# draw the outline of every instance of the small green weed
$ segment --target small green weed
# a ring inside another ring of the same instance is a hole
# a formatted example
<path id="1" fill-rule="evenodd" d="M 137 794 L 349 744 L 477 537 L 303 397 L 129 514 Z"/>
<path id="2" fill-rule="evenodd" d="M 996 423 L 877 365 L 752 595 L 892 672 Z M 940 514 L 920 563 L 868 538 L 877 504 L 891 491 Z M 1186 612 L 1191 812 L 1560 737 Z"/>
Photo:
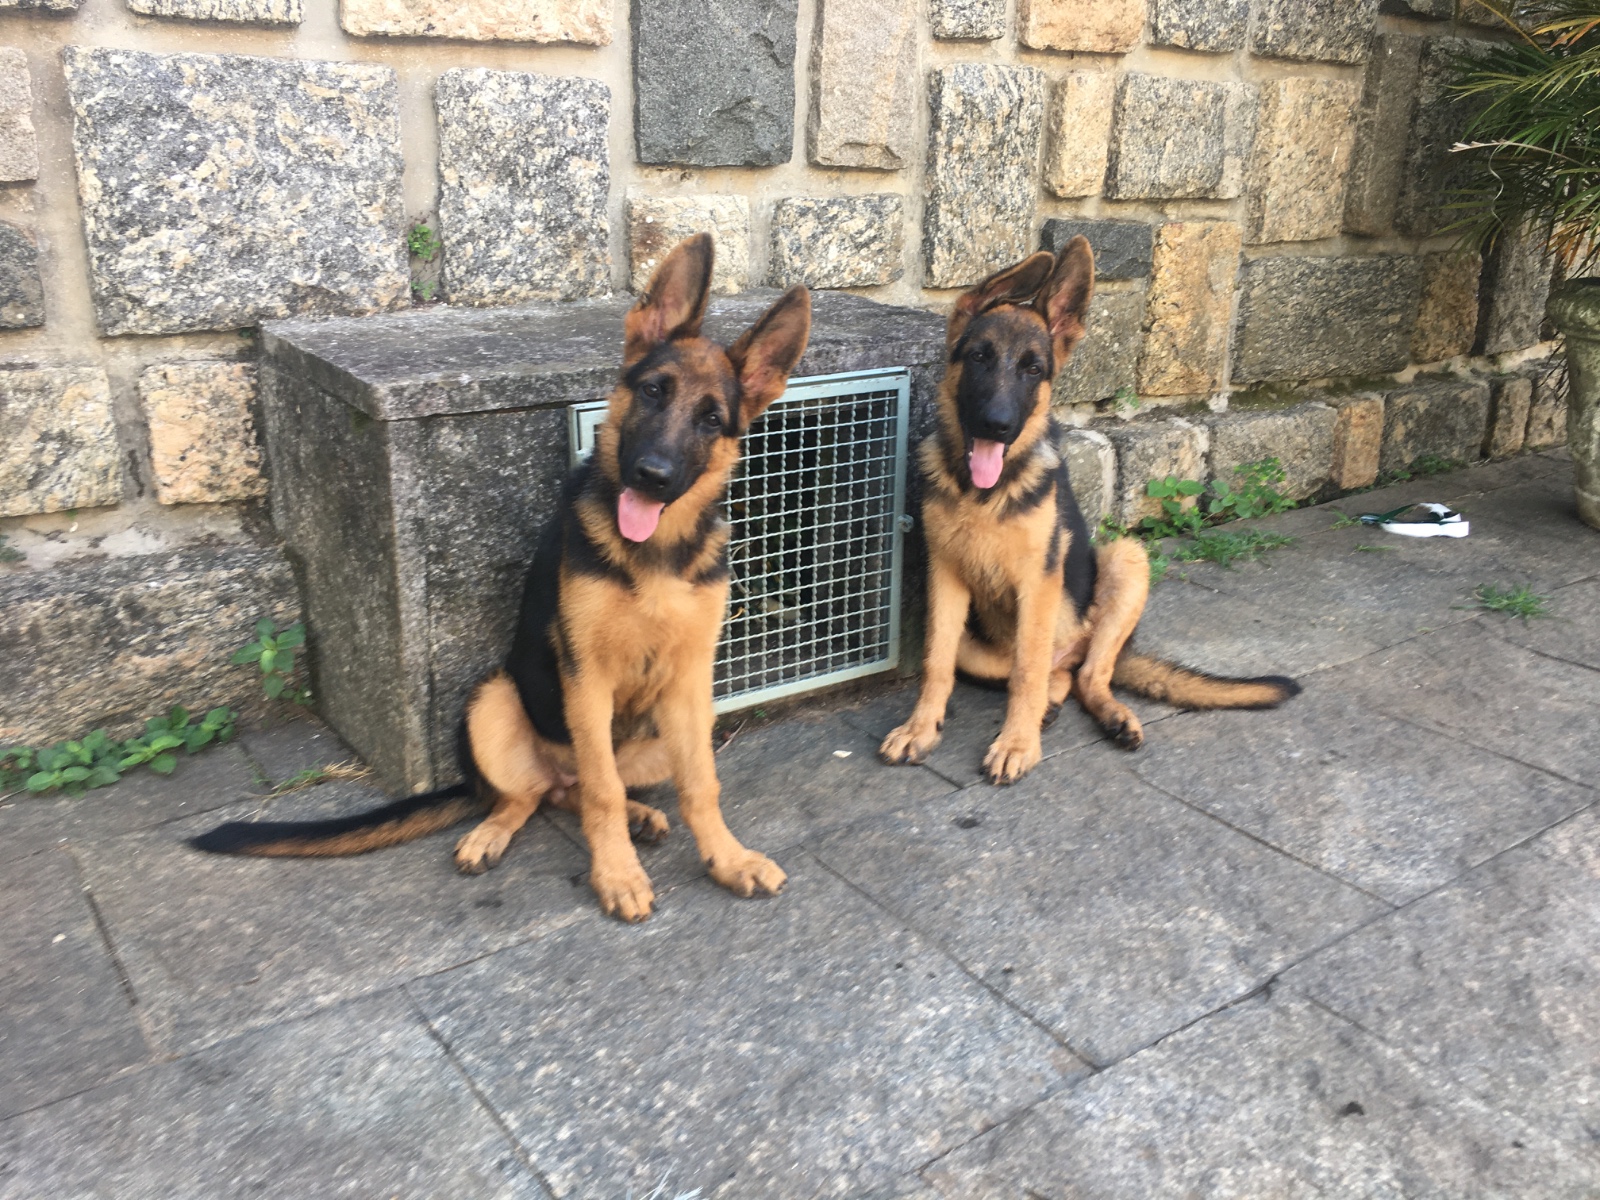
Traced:
<path id="1" fill-rule="evenodd" d="M 1125 384 L 1116 389 L 1112 397 L 1114 410 L 1120 413 L 1136 413 L 1142 404 L 1133 386 Z"/>
<path id="2" fill-rule="evenodd" d="M 1255 561 L 1265 551 L 1293 544 L 1295 539 L 1286 535 L 1251 529 L 1243 532 L 1216 530 L 1210 530 L 1199 533 L 1187 544 L 1178 548 L 1173 556 L 1177 562 L 1210 561 L 1229 570 L 1236 561 Z"/>
<path id="3" fill-rule="evenodd" d="M 1152 587 L 1161 582 L 1169 572 L 1173 561 L 1172 557 L 1157 549 L 1152 546 L 1148 549 L 1148 557 L 1150 572 L 1149 582 Z"/>
<path id="4" fill-rule="evenodd" d="M 181 749 L 192 755 L 213 742 L 224 743 L 233 737 L 237 713 L 224 707 L 211 709 L 196 723 L 187 709 L 177 706 L 164 717 L 150 718 L 142 735 L 122 741 L 111 739 L 105 729 L 98 729 L 81 739 L 64 741 L 42 748 L 15 746 L 0 749 L 0 794 L 21 790 L 41 794 L 59 790 L 73 796 L 117 782 L 127 771 L 142 765 L 159 774 L 170 774 L 177 766 L 176 751 Z"/>
<path id="5" fill-rule="evenodd" d="M 10 546 L 6 535 L 0 533 L 0 564 L 21 562 L 25 557 L 23 553 Z"/>
<path id="6" fill-rule="evenodd" d="M 371 776 L 370 768 L 356 761 L 347 761 L 303 770 L 273 786 L 268 797 L 275 797 L 328 782 L 339 781 L 360 780 Z"/>
<path id="7" fill-rule="evenodd" d="M 407 233 L 406 241 L 408 252 L 414 257 L 431 262 L 442 248 L 442 243 L 430 226 L 425 223 L 416 223 Z"/>
<path id="8" fill-rule="evenodd" d="M 302 622 L 296 622 L 279 630 L 272 619 L 264 617 L 255 626 L 256 638 L 235 651 L 230 661 L 236 665 L 256 664 L 261 671 L 264 693 L 269 700 L 283 698 L 302 705 L 311 703 L 310 687 L 292 687 L 291 683 L 296 667 L 295 650 L 304 644 L 306 630 Z"/>
<path id="9" fill-rule="evenodd" d="M 1335 522 L 1330 528 L 1333 529 L 1339 529 L 1354 526 L 1361 524 L 1358 518 L 1349 515 L 1344 513 L 1338 513 Z"/>
<path id="10" fill-rule="evenodd" d="M 412 289 L 414 295 L 420 300 L 426 303 L 434 299 L 437 289 L 437 282 L 432 280 L 419 280 L 413 284 Z"/>
<path id="11" fill-rule="evenodd" d="M 1206 520 L 1198 505 L 1186 505 L 1185 501 L 1202 495 L 1206 486 L 1199 481 L 1179 479 L 1171 474 L 1161 480 L 1151 480 L 1146 486 L 1146 496 L 1159 501 L 1162 512 L 1160 516 L 1148 516 L 1142 519 L 1138 528 L 1141 536 L 1149 540 L 1158 540 L 1169 537 L 1189 536 L 1199 532 L 1204 526 Z"/>
<path id="12" fill-rule="evenodd" d="M 1377 553 L 1386 552 L 1395 552 L 1399 548 L 1395 546 L 1379 546 L 1362 544 L 1358 544 L 1353 549 L 1358 552 L 1373 552 Z"/>
<path id="13" fill-rule="evenodd" d="M 1161 502 L 1162 515 L 1143 518 L 1140 524 L 1140 535 L 1149 538 L 1196 535 L 1204 528 L 1239 519 L 1247 519 L 1280 513 L 1295 508 L 1296 502 L 1280 493 L 1276 487 L 1286 479 L 1279 459 L 1269 459 L 1243 464 L 1235 469 L 1236 482 L 1214 480 L 1207 495 L 1207 485 L 1195 480 L 1182 480 L 1173 475 L 1147 483 L 1146 495 Z M 1198 501 L 1193 505 L 1184 504 L 1191 497 Z"/>
<path id="14" fill-rule="evenodd" d="M 1460 607 L 1475 607 L 1482 610 L 1505 613 L 1510 616 L 1519 617 L 1525 622 L 1532 618 L 1547 618 L 1550 598 L 1533 592 L 1530 586 L 1525 584 L 1512 588 L 1504 588 L 1490 584 L 1480 584 L 1472 593 L 1474 604 Z"/>

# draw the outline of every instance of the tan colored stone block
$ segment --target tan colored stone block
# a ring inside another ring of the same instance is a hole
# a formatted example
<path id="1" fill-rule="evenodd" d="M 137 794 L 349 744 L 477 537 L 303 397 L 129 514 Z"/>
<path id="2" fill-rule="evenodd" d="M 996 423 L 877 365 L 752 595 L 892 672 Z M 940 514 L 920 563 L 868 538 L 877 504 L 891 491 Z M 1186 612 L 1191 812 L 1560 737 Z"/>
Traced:
<path id="1" fill-rule="evenodd" d="M 266 482 L 261 473 L 261 454 L 251 411 L 256 391 L 256 367 L 247 363 L 213 362 L 182 362 L 152 366 L 143 372 L 138 386 L 149 429 L 157 498 L 161 504 L 212 503 L 256 497 L 266 494 Z"/>
<path id="2" fill-rule="evenodd" d="M 646 288 L 654 271 L 679 242 L 699 232 L 712 234 L 715 256 L 712 291 L 722 294 L 736 293 L 749 285 L 751 226 L 749 200 L 741 195 L 701 195 L 690 197 L 661 197 L 631 196 L 628 201 L 631 274 L 630 289 L 639 294 Z"/>
<path id="3" fill-rule="evenodd" d="M 32 104 L 31 79 L 26 55 L 21 49 L 0 46 L 0 182 L 14 182 L 37 179 L 39 164 L 36 133 L 31 117 Z"/>
<path id="4" fill-rule="evenodd" d="M 1117 78 L 1112 72 L 1070 72 L 1053 90 L 1047 108 L 1048 139 L 1044 175 L 1045 185 L 1057 196 L 1067 198 L 1100 194 L 1106 174 L 1117 84 Z"/>
<path id="5" fill-rule="evenodd" d="M 1140 43 L 1145 23 L 1146 0 L 1018 0 L 1018 37 L 1023 44 L 1031 48 L 1106 53 L 1125 53 Z"/>
<path id="6" fill-rule="evenodd" d="M 1378 393 L 1361 393 L 1352 395 L 1327 397 L 1327 402 L 1337 410 L 1337 421 L 1334 429 L 1332 479 L 1334 486 L 1343 491 L 1369 486 L 1377 480 L 1382 447 L 1384 420 L 1384 396 Z"/>
<path id="7" fill-rule="evenodd" d="M 1482 262 L 1480 255 L 1444 251 L 1423 255 L 1420 307 L 1411 342 L 1411 357 L 1415 362 L 1428 364 L 1471 352 L 1479 314 L 1479 290 Z"/>
<path id="8" fill-rule="evenodd" d="M 922 0 L 822 0 L 817 18 L 812 71 L 812 102 L 807 134 L 810 161 L 816 165 L 897 170 L 909 165 L 914 153 L 914 130 L 918 89 L 917 25 Z"/>
<path id="9" fill-rule="evenodd" d="M 562 42 L 607 46 L 613 38 L 611 0 L 341 0 L 341 24 L 346 33 L 358 36 L 382 36 L 430 37 L 482 41 Z"/>
<path id="10" fill-rule="evenodd" d="M 1565 371 L 1546 373 L 1537 380 L 1531 401 L 1524 444 L 1527 449 L 1541 449 L 1563 444 L 1567 441 L 1568 423 L 1568 406 L 1565 393 L 1566 383 Z"/>
<path id="11" fill-rule="evenodd" d="M 1526 376 L 1512 376 L 1491 380 L 1491 401 L 1488 432 L 1484 449 L 1489 458 L 1505 458 L 1517 453 L 1523 448 L 1533 393 L 1533 380 Z"/>
<path id="12" fill-rule="evenodd" d="M 1138 391 L 1142 396 L 1207 395 L 1218 390 L 1226 379 L 1226 360 L 1231 311 L 1242 244 L 1240 227 L 1230 222 L 1176 222 L 1158 228 L 1146 314 L 1146 340 L 1139 360 Z"/>
<path id="13" fill-rule="evenodd" d="M 1209 446 L 1208 429 L 1179 418 L 1162 421 L 1137 421 L 1105 431 L 1117 450 L 1117 477 L 1111 512 L 1125 524 L 1134 524 L 1146 517 L 1162 515 L 1161 502 L 1147 494 L 1148 483 L 1171 475 L 1181 479 L 1204 480 Z M 1194 496 L 1183 501 L 1185 507 L 1193 507 L 1197 501 Z"/>
<path id="14" fill-rule="evenodd" d="M 1353 151 L 1358 85 L 1344 80 L 1289 78 L 1261 83 L 1257 132 L 1248 172 L 1250 241 L 1257 243 L 1313 240 L 1337 236 L 1341 227 L 1345 196 L 1345 182 Z"/>
<path id="15" fill-rule="evenodd" d="M 115 504 L 123 498 L 123 479 L 107 375 L 99 368 L 50 368 L 46 369 L 0 369 L 0 516 L 17 516 Z"/>

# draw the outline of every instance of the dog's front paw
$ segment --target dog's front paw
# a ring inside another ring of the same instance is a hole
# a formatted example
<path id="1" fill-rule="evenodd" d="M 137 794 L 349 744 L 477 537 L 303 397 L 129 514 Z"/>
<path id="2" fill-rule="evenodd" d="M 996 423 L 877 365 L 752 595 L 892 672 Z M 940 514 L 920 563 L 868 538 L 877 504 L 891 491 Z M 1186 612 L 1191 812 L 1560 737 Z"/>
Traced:
<path id="1" fill-rule="evenodd" d="M 1040 736 L 1037 731 L 1014 732 L 1003 728 L 1000 734 L 991 745 L 984 759 L 983 766 L 991 782 L 997 785 L 1007 785 L 1018 780 L 1041 761 L 1042 755 Z"/>
<path id="2" fill-rule="evenodd" d="M 461 838 L 456 845 L 454 857 L 458 869 L 465 874 L 480 874 L 498 865 L 506 852 L 514 833 L 485 820 Z"/>
<path id="3" fill-rule="evenodd" d="M 914 717 L 890 732 L 881 744 L 878 752 L 881 760 L 889 765 L 910 764 L 921 764 L 942 739 L 939 722 Z"/>
<path id="4" fill-rule="evenodd" d="M 631 863 L 621 862 L 603 865 L 596 861 L 591 870 L 590 884 L 597 896 L 603 912 L 631 923 L 645 920 L 651 913 L 654 901 L 653 887 L 648 876 L 635 858 Z"/>
<path id="5" fill-rule="evenodd" d="M 711 860 L 707 864 L 710 875 L 715 881 L 741 897 L 751 897 L 759 892 L 769 895 L 777 895 L 787 881 L 785 872 L 763 854 L 740 847 L 737 851 Z"/>

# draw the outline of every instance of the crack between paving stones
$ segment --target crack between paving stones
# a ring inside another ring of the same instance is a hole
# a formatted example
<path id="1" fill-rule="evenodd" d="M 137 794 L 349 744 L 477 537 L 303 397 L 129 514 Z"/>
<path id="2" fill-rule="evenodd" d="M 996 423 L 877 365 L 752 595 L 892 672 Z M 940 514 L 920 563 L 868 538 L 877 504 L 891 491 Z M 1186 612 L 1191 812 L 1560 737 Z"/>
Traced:
<path id="1" fill-rule="evenodd" d="M 1600 792 L 1600 787 L 1592 783 L 1570 777 L 1552 768 L 1523 760 L 1498 749 L 1480 743 L 1461 731 L 1433 725 L 1396 713 L 1385 710 L 1374 710 L 1387 718 L 1433 736 L 1446 738 L 1514 764 L 1583 789 L 1592 793 Z"/>
<path id="2" fill-rule="evenodd" d="M 410 990 L 408 984 L 402 984 L 400 988 L 426 1032 L 439 1047 L 446 1060 L 459 1075 L 474 1098 L 502 1134 L 516 1156 L 523 1164 L 538 1185 L 551 1200 L 559 1200 L 559 1194 L 541 1170 L 536 1166 L 530 1153 L 523 1145 L 501 1113 L 496 1109 L 457 1056 L 449 1042 L 436 1027 Z"/>

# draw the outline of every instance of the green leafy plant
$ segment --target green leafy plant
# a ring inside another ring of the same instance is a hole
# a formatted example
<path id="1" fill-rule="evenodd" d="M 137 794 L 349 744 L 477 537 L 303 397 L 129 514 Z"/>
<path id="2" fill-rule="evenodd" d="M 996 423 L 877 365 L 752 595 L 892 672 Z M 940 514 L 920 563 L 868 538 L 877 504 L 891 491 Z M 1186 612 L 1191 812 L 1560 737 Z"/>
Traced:
<path id="1" fill-rule="evenodd" d="M 275 700 L 281 698 L 300 704 L 308 704 L 312 698 L 309 687 L 292 686 L 296 665 L 296 650 L 305 644 L 305 628 L 302 622 L 296 622 L 279 629 L 271 618 L 262 617 L 255 626 L 255 639 L 236 650 L 229 661 L 239 665 L 256 664 L 260 670 L 265 697 Z"/>
<path id="2" fill-rule="evenodd" d="M 6 535 L 0 533 L 0 564 L 20 562 L 24 559 L 23 553 L 10 546 Z"/>
<path id="3" fill-rule="evenodd" d="M 1293 544 L 1294 538 L 1286 535 L 1251 529 L 1243 531 L 1208 530 L 1200 532 L 1187 544 L 1179 547 L 1174 553 L 1174 559 L 1182 562 L 1209 561 L 1230 569 L 1235 561 L 1255 561 L 1265 551 Z"/>
<path id="4" fill-rule="evenodd" d="M 1482 610 L 1505 613 L 1510 616 L 1519 617 L 1525 622 L 1530 619 L 1547 617 L 1550 597 L 1537 594 L 1526 584 L 1511 588 L 1504 588 L 1490 584 L 1481 584 L 1472 593 L 1473 605 L 1456 607 L 1475 607 Z"/>
<path id="5" fill-rule="evenodd" d="M 1190 505 L 1184 501 L 1201 496 L 1206 486 L 1199 481 L 1179 479 L 1172 474 L 1163 479 L 1150 481 L 1146 488 L 1147 496 L 1160 502 L 1161 515 L 1144 517 L 1138 527 L 1142 536 L 1149 540 L 1157 540 L 1168 537 L 1193 535 L 1203 528 L 1205 521 L 1198 504 Z"/>
<path id="6" fill-rule="evenodd" d="M 1134 413 L 1140 408 L 1141 402 L 1133 386 L 1125 384 L 1116 389 L 1112 397 L 1114 410 L 1121 413 Z"/>
<path id="7" fill-rule="evenodd" d="M 104 729 L 97 729 L 81 739 L 63 741 L 44 748 L 17 746 L 0 749 L 0 794 L 21 790 L 41 794 L 59 790 L 73 796 L 117 782 L 126 772 L 142 765 L 159 774 L 170 774 L 177 766 L 176 750 L 192 755 L 213 742 L 226 742 L 233 736 L 237 714 L 224 706 L 212 709 L 196 723 L 186 709 L 178 705 L 167 714 L 147 721 L 144 734 L 122 741 L 113 740 Z"/>
<path id="8" fill-rule="evenodd" d="M 1247 519 L 1276 514 L 1295 508 L 1297 502 L 1282 495 L 1276 488 L 1285 482 L 1286 476 L 1279 459 L 1273 458 L 1247 463 L 1235 468 L 1236 484 L 1231 485 L 1219 479 L 1212 484 L 1213 495 L 1207 502 L 1207 512 L 1213 523 L 1238 519 Z"/>
<path id="9" fill-rule="evenodd" d="M 1367 552 L 1376 553 L 1397 551 L 1399 547 L 1391 546 L 1382 546 L 1362 544 L 1358 544 L 1353 549 L 1358 552 Z"/>
<path id="10" fill-rule="evenodd" d="M 406 241 L 408 251 L 412 256 L 430 263 L 442 248 L 442 243 L 429 225 L 419 222 L 411 227 L 407 234 Z"/>
<path id="11" fill-rule="evenodd" d="M 437 282 L 432 280 L 424 279 L 413 282 L 412 291 L 416 297 L 424 302 L 429 302 L 433 300 L 437 290 Z"/>

